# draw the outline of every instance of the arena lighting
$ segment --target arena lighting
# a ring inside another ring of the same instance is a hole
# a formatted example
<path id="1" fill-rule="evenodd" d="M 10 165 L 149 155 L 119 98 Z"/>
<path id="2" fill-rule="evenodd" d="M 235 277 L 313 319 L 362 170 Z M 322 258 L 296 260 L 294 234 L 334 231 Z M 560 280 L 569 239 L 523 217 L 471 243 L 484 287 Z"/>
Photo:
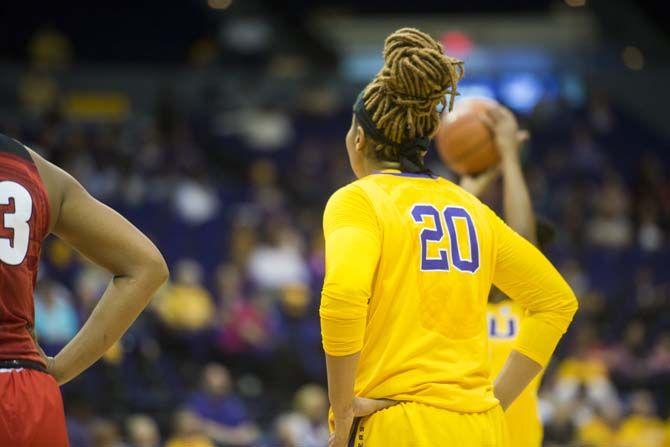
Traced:
<path id="1" fill-rule="evenodd" d="M 565 0 L 565 2 L 568 6 L 573 7 L 581 7 L 585 6 L 586 2 L 586 0 Z"/>
<path id="2" fill-rule="evenodd" d="M 461 82 L 458 86 L 458 90 L 460 94 L 458 98 L 481 97 L 493 99 L 496 99 L 496 95 L 493 87 L 490 83 L 480 82 Z"/>
<path id="3" fill-rule="evenodd" d="M 465 33 L 460 31 L 451 31 L 443 34 L 440 38 L 440 40 L 444 47 L 445 53 L 451 56 L 460 57 L 465 57 L 471 52 L 474 46 L 473 42 L 469 36 Z"/>
<path id="4" fill-rule="evenodd" d="M 222 10 L 226 9 L 231 6 L 232 2 L 232 0 L 208 0 L 208 6 L 213 9 Z"/>
<path id="5" fill-rule="evenodd" d="M 520 73 L 511 75 L 502 79 L 500 86 L 500 96 L 502 100 L 513 109 L 522 112 L 530 112 L 545 93 L 545 90 L 540 79 L 534 73 Z"/>
<path id="6" fill-rule="evenodd" d="M 624 47 L 622 51 L 621 56 L 623 62 L 626 67 L 632 70 L 639 71 L 644 67 L 644 56 L 641 50 L 634 46 L 629 46 Z"/>

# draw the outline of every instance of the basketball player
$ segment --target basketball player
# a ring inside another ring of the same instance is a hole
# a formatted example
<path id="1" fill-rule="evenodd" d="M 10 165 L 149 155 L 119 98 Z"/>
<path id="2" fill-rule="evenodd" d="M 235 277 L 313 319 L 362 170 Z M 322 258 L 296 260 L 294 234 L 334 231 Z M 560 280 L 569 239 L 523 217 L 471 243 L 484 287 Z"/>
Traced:
<path id="1" fill-rule="evenodd" d="M 323 342 L 327 362 L 329 395 L 335 422 L 330 447 L 357 446 L 490 447 L 509 446 L 503 412 L 543 368 L 575 314 L 578 304 L 572 291 L 552 265 L 533 245 L 517 234 L 480 201 L 455 184 L 435 176 L 424 167 L 423 158 L 439 124 L 438 105 L 450 108 L 462 70 L 462 63 L 444 55 L 442 46 L 429 36 L 415 29 L 401 29 L 386 38 L 383 67 L 357 99 L 346 144 L 351 166 L 358 180 L 333 193 L 323 214 L 326 245 L 326 270 L 320 310 Z M 486 312 L 489 290 L 493 283 L 527 311 L 513 350 L 494 385 L 491 381 Z M 355 397 L 390 399 L 399 403 L 356 420 Z M 516 145 L 516 128 L 497 111 L 490 116 L 497 141 Z"/>
<path id="2" fill-rule="evenodd" d="M 58 386 L 73 379 L 101 357 L 108 348 L 119 339 L 146 305 L 154 293 L 167 280 L 168 270 L 160 252 L 144 235 L 121 216 L 89 195 L 75 179 L 18 142 L 0 134 L 0 397 L 0 447 L 64 447 L 68 444 L 62 400 Z M 45 357 L 34 338 L 34 309 L 33 294 L 42 242 L 49 233 L 55 234 L 92 261 L 114 275 L 96 307 L 77 335 L 53 358 Z"/>
<path id="3" fill-rule="evenodd" d="M 507 144 L 503 141 L 496 142 L 496 148 L 500 156 L 500 166 L 476 177 L 463 177 L 460 186 L 479 197 L 501 173 L 502 176 L 503 210 L 506 223 L 514 230 L 529 241 L 541 248 L 551 239 L 553 231 L 546 223 L 536 223 L 529 192 L 521 169 L 519 145 L 529 136 L 521 130 L 517 135 L 517 144 Z M 488 326 L 492 364 L 490 377 L 495 378 L 500 372 L 512 350 L 519 334 L 520 325 L 524 315 L 524 309 L 517 303 L 508 299 L 497 289 L 493 289 L 490 294 L 488 308 Z M 541 447 L 543 434 L 542 424 L 539 415 L 537 392 L 540 384 L 541 374 L 540 373 L 505 412 L 511 446 Z M 506 109 L 502 109 L 502 119 L 514 122 L 516 118 Z M 493 123 L 485 116 L 481 117 L 489 127 L 493 127 Z"/>

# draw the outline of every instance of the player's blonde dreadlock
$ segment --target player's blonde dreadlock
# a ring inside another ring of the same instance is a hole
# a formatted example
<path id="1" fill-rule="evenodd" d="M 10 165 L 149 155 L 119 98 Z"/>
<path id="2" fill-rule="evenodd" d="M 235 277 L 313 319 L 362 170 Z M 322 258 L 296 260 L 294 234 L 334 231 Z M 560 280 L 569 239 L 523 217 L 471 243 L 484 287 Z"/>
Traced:
<path id="1" fill-rule="evenodd" d="M 389 161 L 401 161 L 403 155 L 407 156 L 423 169 L 421 149 L 415 147 L 410 149 L 413 154 L 401 154 L 402 148 L 397 147 L 408 141 L 419 138 L 432 138 L 438 130 L 440 119 L 438 108 L 439 104 L 451 110 L 454 98 L 457 93 L 457 84 L 464 74 L 463 62 L 445 55 L 441 44 L 430 36 L 416 29 L 410 28 L 401 28 L 386 38 L 384 52 L 384 66 L 362 93 L 362 99 L 365 110 L 374 125 L 392 145 L 377 141 L 375 149 L 378 158 Z"/>

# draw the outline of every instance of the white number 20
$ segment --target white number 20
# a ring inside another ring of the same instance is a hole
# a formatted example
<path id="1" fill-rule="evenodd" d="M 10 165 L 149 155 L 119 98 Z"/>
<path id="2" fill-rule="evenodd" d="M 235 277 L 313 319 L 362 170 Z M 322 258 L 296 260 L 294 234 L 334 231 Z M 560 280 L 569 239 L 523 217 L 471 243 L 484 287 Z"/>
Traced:
<path id="1" fill-rule="evenodd" d="M 17 183 L 10 181 L 0 181 L 0 208 L 9 207 L 13 203 L 13 209 L 9 212 L 2 213 L 0 209 L 0 233 L 5 234 L 9 229 L 11 237 L 0 236 L 0 261 L 6 264 L 13 265 L 20 265 L 25 259 L 28 249 L 30 237 L 30 228 L 28 223 L 32 215 L 32 199 L 29 193 L 24 187 Z"/>

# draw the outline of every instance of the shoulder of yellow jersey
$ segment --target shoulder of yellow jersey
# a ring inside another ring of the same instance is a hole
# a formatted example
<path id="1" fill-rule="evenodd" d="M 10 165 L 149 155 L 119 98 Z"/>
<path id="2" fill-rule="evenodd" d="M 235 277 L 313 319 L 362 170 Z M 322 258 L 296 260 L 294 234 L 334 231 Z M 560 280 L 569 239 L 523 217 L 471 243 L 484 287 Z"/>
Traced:
<path id="1" fill-rule="evenodd" d="M 323 226 L 324 234 L 326 235 L 338 228 L 351 226 L 356 227 L 364 226 L 371 230 L 376 231 L 379 229 L 378 219 L 369 195 L 367 194 L 359 181 L 355 181 L 339 189 L 332 194 L 327 203 L 324 211 L 323 222 Z"/>
<path id="2" fill-rule="evenodd" d="M 375 197 L 375 191 L 382 190 L 387 191 L 391 188 L 400 184 L 408 184 L 414 182 L 427 182 L 437 190 L 443 189 L 443 191 L 456 199 L 456 201 L 464 205 L 479 207 L 485 205 L 475 196 L 456 184 L 442 177 L 436 176 L 427 176 L 414 174 L 398 173 L 389 173 L 385 172 L 372 174 L 359 179 L 340 189 L 345 189 L 349 187 L 355 188 L 359 188 L 371 197 Z"/>

